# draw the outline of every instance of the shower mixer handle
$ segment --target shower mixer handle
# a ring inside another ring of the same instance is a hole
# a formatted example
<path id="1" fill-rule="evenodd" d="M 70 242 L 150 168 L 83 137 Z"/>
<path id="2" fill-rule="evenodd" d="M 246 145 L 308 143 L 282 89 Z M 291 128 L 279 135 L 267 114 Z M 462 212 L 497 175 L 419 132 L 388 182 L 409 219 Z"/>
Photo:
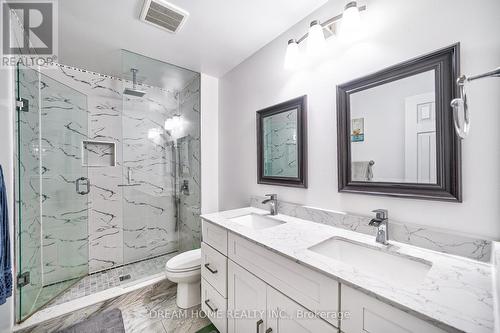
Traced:
<path id="1" fill-rule="evenodd" d="M 90 191 L 90 181 L 88 178 L 84 177 L 80 177 L 75 181 L 76 187 L 76 192 L 81 195 L 85 195 L 89 193 Z M 85 180 L 85 184 L 86 188 L 85 190 L 80 190 L 80 186 Z"/>

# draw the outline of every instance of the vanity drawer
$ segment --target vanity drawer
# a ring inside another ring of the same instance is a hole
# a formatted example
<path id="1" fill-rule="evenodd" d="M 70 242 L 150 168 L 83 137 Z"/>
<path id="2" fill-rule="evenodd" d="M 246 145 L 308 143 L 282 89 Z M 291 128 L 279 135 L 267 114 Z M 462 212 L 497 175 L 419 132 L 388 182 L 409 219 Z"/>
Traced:
<path id="1" fill-rule="evenodd" d="M 350 316 L 342 321 L 341 327 L 342 332 L 349 333 L 419 333 L 423 332 L 428 333 L 445 333 L 445 331 L 407 313 L 367 295 L 350 287 L 343 285 L 341 287 L 341 311 L 349 312 Z"/>
<path id="2" fill-rule="evenodd" d="M 201 304 L 201 308 L 202 310 L 216 327 L 220 333 L 227 333 L 227 319 L 226 315 L 227 309 L 227 300 L 223 297 L 202 277 L 201 284 L 202 295 Z"/>
<path id="3" fill-rule="evenodd" d="M 201 261 L 201 276 L 208 282 L 225 298 L 227 297 L 227 257 L 226 257 L 206 244 L 207 243 L 202 242 L 201 245 L 202 260 Z"/>
<path id="4" fill-rule="evenodd" d="M 207 244 L 221 253 L 227 256 L 227 234 L 228 234 L 227 230 L 214 224 L 202 219 L 202 240 Z"/>
<path id="5" fill-rule="evenodd" d="M 229 233 L 228 250 L 229 258 L 287 296 L 311 311 L 328 312 L 337 312 L 339 308 L 339 284 L 337 281 L 262 247 L 232 233 Z M 338 320 L 329 315 L 323 319 L 338 327 Z"/>

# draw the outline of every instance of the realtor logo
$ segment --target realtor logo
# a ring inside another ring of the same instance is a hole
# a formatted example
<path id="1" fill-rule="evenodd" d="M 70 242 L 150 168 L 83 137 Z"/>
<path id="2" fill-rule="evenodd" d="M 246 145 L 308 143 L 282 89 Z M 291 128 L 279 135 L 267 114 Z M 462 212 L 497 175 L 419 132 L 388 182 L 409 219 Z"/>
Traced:
<path id="1" fill-rule="evenodd" d="M 57 39 L 57 28 L 55 20 L 55 11 L 58 5 L 52 1 L 35 1 L 29 2 L 9 1 L 2 3 L 2 48 L 3 54 L 2 65 L 9 65 L 14 60 L 25 63 L 29 56 L 30 62 L 40 65 L 49 62 L 53 62 L 55 58 Z"/>

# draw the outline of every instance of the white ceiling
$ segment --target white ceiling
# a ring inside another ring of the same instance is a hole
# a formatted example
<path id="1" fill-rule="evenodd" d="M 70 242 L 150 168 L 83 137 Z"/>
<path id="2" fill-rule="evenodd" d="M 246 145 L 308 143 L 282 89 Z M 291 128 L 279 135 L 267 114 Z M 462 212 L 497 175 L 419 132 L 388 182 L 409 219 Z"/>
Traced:
<path id="1" fill-rule="evenodd" d="M 220 77 L 319 7 L 328 0 L 170 0 L 170 2 L 188 11 L 190 15 L 182 30 L 177 34 L 172 34 L 139 20 L 139 16 L 143 5 L 143 0 L 59 0 L 59 62 L 65 64 L 103 73 L 115 74 L 121 70 L 119 49 L 125 49 L 196 71 L 203 72 L 213 76 Z"/>

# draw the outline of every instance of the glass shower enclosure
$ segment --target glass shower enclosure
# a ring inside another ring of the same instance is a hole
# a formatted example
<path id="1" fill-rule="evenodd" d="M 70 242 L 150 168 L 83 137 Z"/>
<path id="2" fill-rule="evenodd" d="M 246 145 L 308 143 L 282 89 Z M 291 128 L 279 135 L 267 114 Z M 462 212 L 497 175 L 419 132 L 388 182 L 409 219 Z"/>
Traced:
<path id="1" fill-rule="evenodd" d="M 16 221 L 17 225 L 16 262 L 17 281 L 16 300 L 16 317 L 19 323 L 47 304 L 59 304 L 58 295 L 65 296 L 92 276 L 115 269 L 119 270 L 117 283 L 132 283 L 163 272 L 165 261 L 175 253 L 199 247 L 201 236 L 199 216 L 200 212 L 200 76 L 201 74 L 121 49 L 117 68 L 104 75 L 62 65 L 40 71 L 18 65 L 16 79 L 16 98 L 18 105 L 16 112 Z"/>
<path id="2" fill-rule="evenodd" d="M 42 306 L 49 300 L 84 276 L 88 274 L 88 198 L 88 169 L 80 163 L 81 140 L 87 136 L 87 100 L 85 95 L 30 68 L 18 65 L 16 79 L 16 100 L 19 101 L 16 112 L 17 165 L 16 172 L 16 217 L 18 225 L 17 259 L 18 289 L 16 294 L 18 307 L 17 316 L 21 321 Z"/>

